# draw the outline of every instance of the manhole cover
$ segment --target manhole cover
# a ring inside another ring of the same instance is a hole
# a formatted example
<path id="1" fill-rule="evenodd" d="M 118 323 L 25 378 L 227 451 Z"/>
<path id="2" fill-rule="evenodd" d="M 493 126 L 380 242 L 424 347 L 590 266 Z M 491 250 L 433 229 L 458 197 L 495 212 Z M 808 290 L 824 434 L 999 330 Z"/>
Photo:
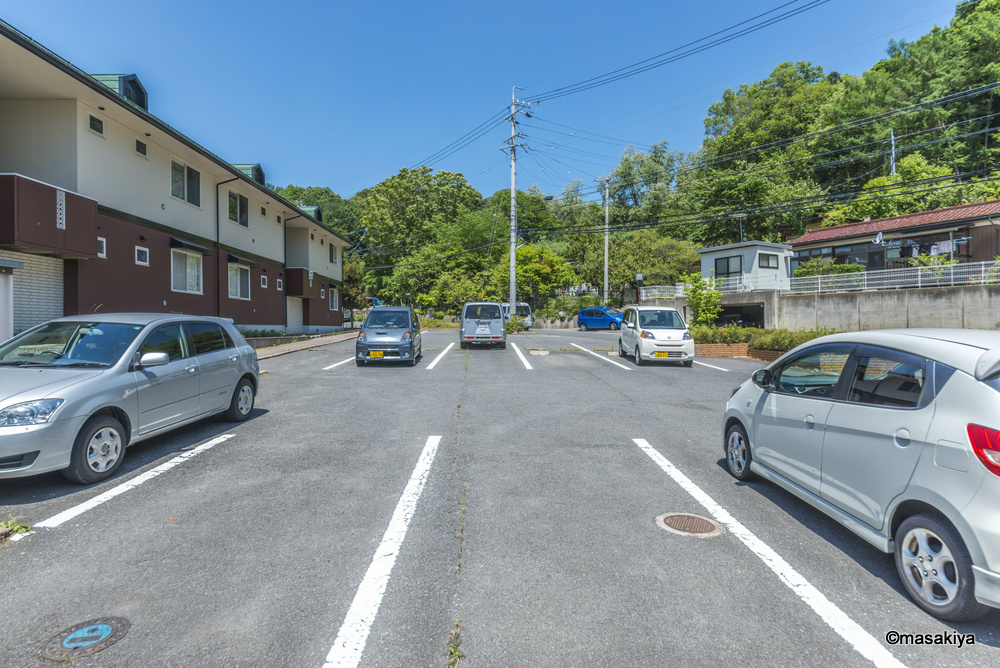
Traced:
<path id="1" fill-rule="evenodd" d="M 41 657 L 54 661 L 64 661 L 89 656 L 110 646 L 124 637 L 130 628 L 130 622 L 123 618 L 103 618 L 88 621 L 70 628 L 58 634 L 45 644 L 41 651 Z"/>
<path id="2" fill-rule="evenodd" d="M 712 537 L 718 535 L 722 532 L 722 527 L 714 521 L 704 517 L 688 513 L 668 513 L 655 518 L 655 524 L 674 534 L 701 537 Z"/>

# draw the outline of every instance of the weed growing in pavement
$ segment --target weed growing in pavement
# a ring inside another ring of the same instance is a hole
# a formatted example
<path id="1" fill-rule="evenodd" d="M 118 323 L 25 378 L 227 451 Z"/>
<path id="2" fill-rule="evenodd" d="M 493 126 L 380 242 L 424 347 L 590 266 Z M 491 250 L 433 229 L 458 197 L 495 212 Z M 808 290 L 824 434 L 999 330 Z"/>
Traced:
<path id="1" fill-rule="evenodd" d="M 455 627 L 449 632 L 450 638 L 448 649 L 449 658 L 448 665 L 449 668 L 456 668 L 461 660 L 465 657 L 460 651 L 461 638 L 460 634 L 462 627 L 460 620 L 456 620 Z"/>
<path id="2" fill-rule="evenodd" d="M 9 520 L 0 523 L 0 541 L 6 540 L 6 539 L 15 534 L 22 534 L 30 532 L 32 529 L 29 525 L 19 522 L 10 516 Z"/>

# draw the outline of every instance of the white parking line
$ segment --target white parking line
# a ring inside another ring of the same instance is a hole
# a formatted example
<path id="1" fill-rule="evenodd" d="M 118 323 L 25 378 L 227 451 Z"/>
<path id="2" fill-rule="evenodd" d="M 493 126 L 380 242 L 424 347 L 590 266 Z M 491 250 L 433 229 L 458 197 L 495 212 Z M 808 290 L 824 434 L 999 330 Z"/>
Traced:
<path id="1" fill-rule="evenodd" d="M 49 529 L 54 528 L 96 507 L 117 496 L 134 488 L 190 459 L 203 452 L 235 436 L 235 434 L 223 434 L 152 469 L 132 479 L 94 497 L 87 501 L 64 511 L 35 525 L 35 529 Z M 36 532 L 14 535 L 9 540 L 16 541 Z"/>
<path id="2" fill-rule="evenodd" d="M 880 668 L 905 668 L 904 664 L 899 661 L 872 636 L 849 617 L 812 585 L 781 557 L 717 503 L 674 466 L 644 439 L 632 439 L 635 443 L 679 485 L 690 494 L 773 571 L 788 587 L 817 613 L 821 619 L 863 656 Z"/>
<path id="3" fill-rule="evenodd" d="M 331 365 L 323 368 L 324 371 L 332 369 L 343 364 L 346 364 L 356 358 L 352 357 Z"/>
<path id="4" fill-rule="evenodd" d="M 623 369 L 631 371 L 632 367 L 624 365 L 618 362 L 612 360 L 606 357 L 600 355 L 593 351 L 587 349 L 577 344 L 573 343 L 570 344 L 602 360 L 610 363 Z"/>
<path id="5" fill-rule="evenodd" d="M 438 362 L 454 346 L 454 341 L 447 346 L 445 350 L 440 353 L 426 368 L 426 370 L 432 370 Z"/>
<path id="6" fill-rule="evenodd" d="M 729 370 L 727 369 L 694 360 L 694 363 L 697 364 L 719 370 L 728 372 Z"/>
<path id="7" fill-rule="evenodd" d="M 511 345 L 514 349 L 521 361 L 528 370 L 532 370 L 532 367 L 522 353 L 515 343 L 511 342 Z"/>
<path id="8" fill-rule="evenodd" d="M 378 612 L 393 567 L 427 478 L 442 436 L 429 436 L 416 466 L 397 505 L 381 543 L 348 611 L 345 620 L 327 657 L 323 668 L 336 668 L 355 667 L 359 664 L 373 623 Z"/>

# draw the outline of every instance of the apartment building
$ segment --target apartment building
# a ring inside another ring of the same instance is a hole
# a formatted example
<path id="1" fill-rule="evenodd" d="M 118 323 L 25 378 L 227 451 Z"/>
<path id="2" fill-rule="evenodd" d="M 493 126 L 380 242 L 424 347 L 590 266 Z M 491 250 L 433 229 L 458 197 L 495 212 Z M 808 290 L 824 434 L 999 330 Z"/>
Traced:
<path id="1" fill-rule="evenodd" d="M 88 75 L 8 25 L 0 21 L 0 337 L 61 315 L 123 311 L 181 312 L 232 318 L 239 327 L 300 332 L 334 331 L 342 327 L 342 251 L 351 244 L 322 224 L 318 208 L 293 205 L 266 187 L 264 169 L 257 163 L 230 164 L 151 113 L 147 92 L 136 75 Z"/>

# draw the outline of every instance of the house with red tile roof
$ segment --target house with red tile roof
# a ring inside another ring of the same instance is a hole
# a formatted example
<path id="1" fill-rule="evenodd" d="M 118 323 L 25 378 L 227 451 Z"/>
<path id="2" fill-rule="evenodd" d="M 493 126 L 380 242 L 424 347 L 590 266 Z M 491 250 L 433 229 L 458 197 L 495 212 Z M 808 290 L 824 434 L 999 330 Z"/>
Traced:
<path id="1" fill-rule="evenodd" d="M 1000 254 L 1000 199 L 881 219 L 814 229 L 789 242 L 793 249 L 792 270 L 800 263 L 817 257 L 832 258 L 839 264 L 862 264 L 869 270 L 891 269 L 909 266 L 909 260 L 919 254 L 941 255 L 964 262 L 991 261 Z"/>

